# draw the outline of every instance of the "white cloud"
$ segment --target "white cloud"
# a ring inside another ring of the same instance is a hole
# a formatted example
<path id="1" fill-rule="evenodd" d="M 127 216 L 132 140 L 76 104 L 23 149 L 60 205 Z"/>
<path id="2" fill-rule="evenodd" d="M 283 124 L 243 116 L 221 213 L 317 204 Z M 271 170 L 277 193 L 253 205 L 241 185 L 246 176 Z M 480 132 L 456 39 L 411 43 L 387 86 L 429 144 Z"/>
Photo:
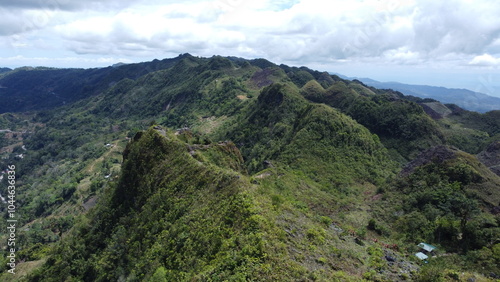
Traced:
<path id="1" fill-rule="evenodd" d="M 469 65 L 484 66 L 500 66 L 500 58 L 493 57 L 492 55 L 488 54 L 482 54 L 484 55 L 477 56 L 472 59 L 469 63 Z"/>
<path id="2" fill-rule="evenodd" d="M 2 6 L 10 10 L 14 9 L 15 10 L 20 9 L 37 10 L 46 12 L 51 11 L 61 10 L 74 11 L 80 11 L 86 9 L 117 9 L 126 7 L 137 1 L 132 0 L 89 0 L 85 1 L 65 0 L 2 0 Z"/>
<path id="3" fill-rule="evenodd" d="M 396 64 L 411 65 L 416 65 L 422 63 L 421 55 L 417 52 L 410 51 L 405 49 L 406 48 L 401 48 L 396 50 L 395 49 L 389 50 L 384 53 L 384 56 L 387 60 Z"/>
<path id="4" fill-rule="evenodd" d="M 46 66 L 51 64 L 55 62 L 62 67 L 74 67 L 77 63 L 81 67 L 95 67 L 97 66 L 102 67 L 111 65 L 119 62 L 128 63 L 134 62 L 128 58 L 118 57 L 75 57 L 27 57 L 20 55 L 16 56 L 8 57 L 0 57 L 0 65 L 27 66 Z"/>
<path id="5" fill-rule="evenodd" d="M 394 54 L 402 50 L 418 55 L 422 61 L 439 59 L 449 53 L 480 55 L 490 49 L 499 50 L 498 35 L 500 31 L 500 6 L 495 1 L 487 0 L 470 2 L 454 0 L 445 3 L 427 0 L 414 1 L 378 0 L 353 1 L 339 0 L 304 0 L 300 1 L 238 0 L 193 1 L 184 2 L 138 1 L 136 5 L 129 1 L 121 3 L 110 0 L 105 2 L 91 1 L 84 5 L 73 5 L 71 9 L 86 9 L 84 13 L 56 12 L 46 21 L 39 13 L 39 26 L 47 31 L 55 31 L 66 43 L 68 49 L 80 54 L 88 53 L 105 55 L 111 52 L 130 55 L 134 49 L 140 55 L 189 47 L 196 49 L 183 52 L 197 52 L 202 55 L 223 54 L 233 47 L 235 51 L 246 50 L 245 55 L 252 54 L 292 61 L 301 60 L 324 60 L 386 58 L 387 54 Z M 35 1 L 24 0 L 17 6 L 29 5 L 36 6 Z M 118 10 L 96 10 L 104 6 Z M 24 13 L 37 13 L 41 10 L 25 10 Z M 50 24 L 56 21 L 51 18 L 59 19 L 55 28 Z M 10 5 L 14 5 L 15 1 L 9 1 Z"/>

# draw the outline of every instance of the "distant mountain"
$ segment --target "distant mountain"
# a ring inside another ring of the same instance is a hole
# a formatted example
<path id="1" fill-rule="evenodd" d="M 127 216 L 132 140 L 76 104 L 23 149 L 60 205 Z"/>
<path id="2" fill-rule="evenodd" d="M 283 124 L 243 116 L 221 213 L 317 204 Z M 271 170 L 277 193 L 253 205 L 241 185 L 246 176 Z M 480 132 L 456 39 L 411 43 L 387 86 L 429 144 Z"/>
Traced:
<path id="1" fill-rule="evenodd" d="M 381 82 L 367 78 L 359 78 L 357 79 L 368 85 L 381 89 L 392 89 L 401 92 L 406 95 L 410 95 L 422 98 L 430 98 L 438 100 L 443 103 L 448 104 L 455 104 L 465 109 L 473 111 L 482 112 L 482 113 L 494 110 L 500 110 L 500 98 L 490 96 L 485 94 L 464 89 L 453 89 L 441 87 L 422 85 L 413 85 L 396 82 Z"/>
<path id="2" fill-rule="evenodd" d="M 7 68 L 0 68 L 0 74 L 3 73 L 11 71 L 13 69 Z"/>
<path id="3" fill-rule="evenodd" d="M 63 69 L 40 67 L 24 67 L 13 70 L 9 69 L 0 69 L 0 73 L 5 72 L 0 78 L 0 99 L 2 102 L 0 105 L 0 113 L 11 112 L 15 112 L 32 111 L 44 109 L 48 109 L 77 101 L 92 96 L 97 95 L 116 84 L 123 79 L 136 79 L 146 74 L 170 67 L 183 58 L 190 55 L 186 54 L 182 54 L 174 58 L 134 64 L 127 64 L 119 63 L 109 67 L 103 68 L 81 69 L 76 68 L 68 69 Z"/>
<path id="4" fill-rule="evenodd" d="M 126 63 L 120 62 L 115 64 L 114 64 L 110 67 L 114 67 L 114 68 L 126 65 Z"/>

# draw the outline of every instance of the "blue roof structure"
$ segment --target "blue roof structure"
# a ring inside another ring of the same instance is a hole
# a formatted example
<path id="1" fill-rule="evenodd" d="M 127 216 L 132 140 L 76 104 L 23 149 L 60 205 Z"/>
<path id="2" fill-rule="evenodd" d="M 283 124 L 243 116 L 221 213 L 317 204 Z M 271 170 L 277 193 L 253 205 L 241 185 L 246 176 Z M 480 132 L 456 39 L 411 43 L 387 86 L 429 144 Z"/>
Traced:
<path id="1" fill-rule="evenodd" d="M 429 252 L 431 252 L 437 248 L 437 247 L 434 246 L 426 243 L 421 242 L 421 243 L 417 245 L 426 251 Z"/>

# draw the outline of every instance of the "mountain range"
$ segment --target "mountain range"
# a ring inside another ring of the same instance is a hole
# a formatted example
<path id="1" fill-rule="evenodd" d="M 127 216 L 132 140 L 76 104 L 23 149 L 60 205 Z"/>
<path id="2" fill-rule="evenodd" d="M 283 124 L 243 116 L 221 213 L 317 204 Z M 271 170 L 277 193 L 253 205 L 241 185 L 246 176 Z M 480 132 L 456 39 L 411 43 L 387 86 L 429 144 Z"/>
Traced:
<path id="1" fill-rule="evenodd" d="M 404 94 L 424 98 L 429 98 L 434 99 L 446 104 L 454 104 L 471 111 L 483 112 L 482 113 L 494 110 L 500 110 L 500 98 L 465 89 L 453 89 L 442 87 L 423 85 L 414 85 L 395 82 L 382 82 L 367 78 L 357 78 L 357 79 L 370 86 L 383 89 L 392 89 L 400 92 Z"/>
<path id="2" fill-rule="evenodd" d="M 500 276 L 500 111 L 476 112 L 432 99 L 407 96 L 395 90 L 374 88 L 358 80 L 349 80 L 324 72 L 275 64 L 266 60 L 216 56 L 206 58 L 183 54 L 175 58 L 96 69 L 23 68 L 0 73 L 0 96 L 3 101 L 0 113 L 0 168 L 6 176 L 15 167 L 16 213 L 15 249 L 6 248 L 9 236 L 6 220 L 0 222 L 0 281 L 432 281 L 493 281 Z M 425 262 L 417 257 L 422 241 L 438 248 Z M 0 180 L 0 193 L 6 201 L 11 200 L 6 178 Z M 8 207 L 2 204 L 0 212 L 5 220 L 10 215 Z"/>

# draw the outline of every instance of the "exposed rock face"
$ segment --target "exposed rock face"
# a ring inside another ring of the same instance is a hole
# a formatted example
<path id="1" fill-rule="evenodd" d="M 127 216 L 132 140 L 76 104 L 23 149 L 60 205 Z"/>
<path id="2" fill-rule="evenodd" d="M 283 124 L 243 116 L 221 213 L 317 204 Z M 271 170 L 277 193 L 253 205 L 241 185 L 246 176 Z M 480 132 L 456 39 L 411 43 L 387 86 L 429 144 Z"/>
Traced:
<path id="1" fill-rule="evenodd" d="M 431 162 L 441 163 L 447 160 L 451 159 L 456 158 L 456 154 L 459 150 L 453 147 L 443 146 L 445 145 L 441 145 L 430 148 L 423 152 L 419 154 L 417 158 L 410 162 L 402 169 L 401 174 L 403 176 L 407 176 L 413 172 L 416 168 L 427 164 Z"/>
<path id="2" fill-rule="evenodd" d="M 423 108 L 424 110 L 431 118 L 436 119 L 441 119 L 447 116 L 452 113 L 452 111 L 444 105 L 438 102 L 430 102 L 428 103 L 424 103 L 420 104 Z"/>
<path id="3" fill-rule="evenodd" d="M 270 78 L 270 77 L 274 72 L 274 70 L 269 68 L 267 68 L 260 71 L 256 71 L 251 80 L 259 88 L 271 85 L 273 82 Z"/>
<path id="4" fill-rule="evenodd" d="M 482 163 L 488 167 L 495 173 L 500 176 L 500 141 L 496 141 L 491 144 L 483 151 L 477 155 L 477 157 Z"/>

